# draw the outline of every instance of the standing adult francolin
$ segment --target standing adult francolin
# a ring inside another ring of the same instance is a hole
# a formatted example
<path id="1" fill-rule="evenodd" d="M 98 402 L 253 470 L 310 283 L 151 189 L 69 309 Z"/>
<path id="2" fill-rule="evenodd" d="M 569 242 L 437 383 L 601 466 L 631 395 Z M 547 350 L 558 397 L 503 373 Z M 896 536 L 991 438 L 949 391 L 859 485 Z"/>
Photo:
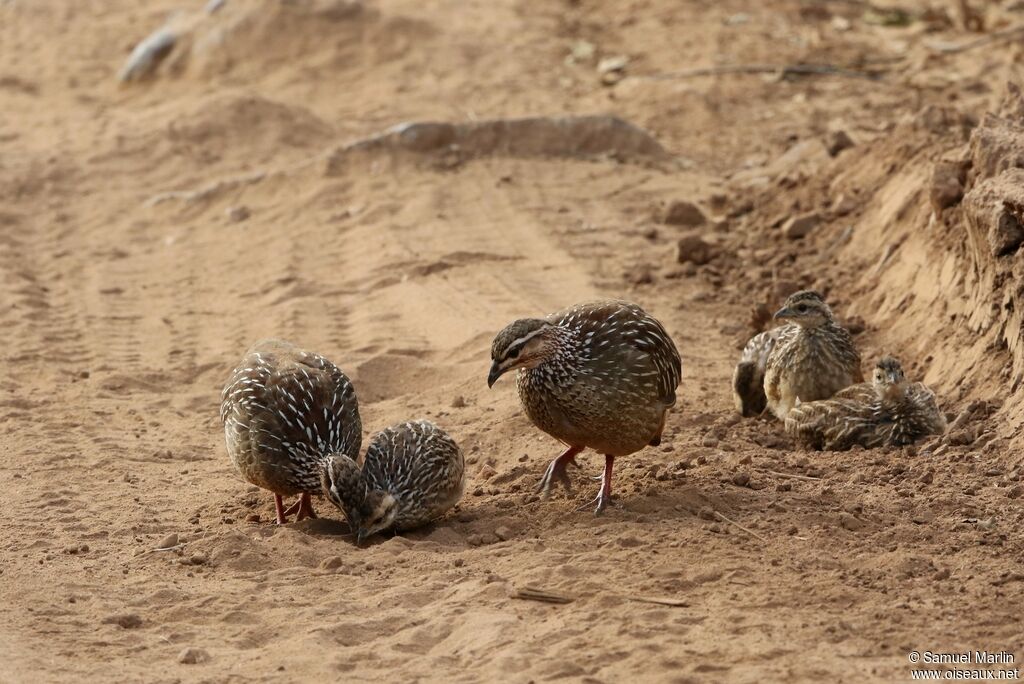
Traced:
<path id="1" fill-rule="evenodd" d="M 362 438 L 357 399 L 351 382 L 339 368 L 323 357 L 280 340 L 264 340 L 253 345 L 233 372 L 222 392 L 220 415 L 223 422 L 228 455 L 244 479 L 274 493 L 277 523 L 284 524 L 291 513 L 296 513 L 296 521 L 315 516 L 309 495 L 321 493 L 321 473 L 327 457 L 335 453 L 353 459 L 358 457 Z M 287 510 L 283 508 L 282 496 L 300 495 L 299 501 Z"/>
<path id="2" fill-rule="evenodd" d="M 611 502 L 611 482 L 614 459 L 660 443 L 668 411 L 676 403 L 676 390 L 681 380 L 681 358 L 665 327 L 636 304 L 615 300 L 585 302 L 542 318 L 518 319 L 499 332 L 493 341 L 488 386 L 510 370 L 517 370 L 517 391 L 528 418 L 539 428 L 569 447 L 550 463 L 537 489 L 547 496 L 554 481 L 571 488 L 566 466 L 576 465 L 575 456 L 588 447 L 606 455 L 600 490 L 594 502 L 598 514 Z"/>

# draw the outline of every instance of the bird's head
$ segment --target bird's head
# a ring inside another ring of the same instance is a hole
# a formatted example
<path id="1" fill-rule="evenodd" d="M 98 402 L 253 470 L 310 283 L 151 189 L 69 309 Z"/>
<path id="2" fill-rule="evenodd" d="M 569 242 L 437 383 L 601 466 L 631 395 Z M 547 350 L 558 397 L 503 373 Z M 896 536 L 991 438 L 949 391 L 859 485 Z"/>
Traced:
<path id="1" fill-rule="evenodd" d="M 394 523 L 398 512 L 398 502 L 391 494 L 370 487 L 356 462 L 346 455 L 336 454 L 326 459 L 321 475 L 321 484 L 324 495 L 343 512 L 351 530 L 356 534 L 357 545 L 362 545 L 365 539 L 380 531 L 387 529 Z"/>
<path id="2" fill-rule="evenodd" d="M 549 322 L 541 319 L 522 319 L 514 322 L 498 333 L 493 342 L 491 352 L 492 363 L 488 377 L 488 387 L 492 386 L 499 377 L 510 370 L 534 368 L 548 360 L 556 353 L 558 344 L 557 327 Z"/>
<path id="3" fill-rule="evenodd" d="M 904 372 L 899 361 L 892 357 L 886 356 L 877 362 L 873 373 L 872 384 L 880 399 L 897 399 L 905 393 L 906 384 Z"/>
<path id="4" fill-rule="evenodd" d="M 815 291 L 805 290 L 794 293 L 788 298 L 781 309 L 774 314 L 775 320 L 795 323 L 803 327 L 818 327 L 833 319 L 832 311 L 825 302 L 821 294 Z"/>

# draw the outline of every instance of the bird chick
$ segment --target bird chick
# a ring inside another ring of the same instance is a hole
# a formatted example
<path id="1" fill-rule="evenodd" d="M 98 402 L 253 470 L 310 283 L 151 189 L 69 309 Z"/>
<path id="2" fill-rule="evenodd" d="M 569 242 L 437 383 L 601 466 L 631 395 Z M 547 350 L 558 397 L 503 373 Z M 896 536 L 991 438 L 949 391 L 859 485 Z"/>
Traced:
<path id="1" fill-rule="evenodd" d="M 516 369 L 518 394 L 527 415 L 538 428 L 567 445 L 567 450 L 551 462 L 537 489 L 547 496 L 556 481 L 571 489 L 567 466 L 576 464 L 575 455 L 589 447 L 605 455 L 605 466 L 598 495 L 594 501 L 598 514 L 611 502 L 611 480 L 614 459 L 660 443 L 668 410 L 674 405 L 681 376 L 681 359 L 664 326 L 634 303 L 608 300 L 580 304 L 545 317 L 515 321 L 499 332 L 492 343 L 489 387 L 503 374 Z"/>
<path id="2" fill-rule="evenodd" d="M 871 383 L 860 383 L 843 389 L 831 399 L 798 404 L 788 415 L 785 422 L 785 430 L 800 442 L 812 448 L 839 451 L 858 445 L 868 448 L 908 445 L 927 435 L 945 433 L 946 419 L 938 408 L 934 394 L 923 383 L 908 383 L 900 363 L 892 357 L 883 357 L 875 366 Z"/>
<path id="3" fill-rule="evenodd" d="M 222 392 L 220 415 L 224 428 L 227 451 L 234 465 L 245 480 L 274 493 L 277 522 L 282 525 L 293 512 L 297 520 L 316 516 L 311 504 L 311 494 L 320 494 L 320 472 L 326 457 L 332 454 L 358 455 L 362 437 L 358 404 L 352 383 L 339 368 L 323 357 L 279 340 L 263 340 L 252 346 L 232 373 Z M 282 496 L 300 494 L 300 500 L 286 511 L 283 506 Z"/>
<path id="4" fill-rule="evenodd" d="M 819 293 L 812 291 L 800 291 L 790 296 L 780 310 L 774 315 L 775 320 L 793 325 L 779 334 L 765 361 L 764 388 L 767 408 L 777 417 L 784 420 L 797 401 L 806 402 L 827 399 L 844 387 L 863 381 L 859 355 L 849 332 L 835 321 L 832 312 Z"/>
<path id="5" fill-rule="evenodd" d="M 371 441 L 361 469 L 352 458 L 342 455 L 328 456 L 321 480 L 322 491 L 344 514 L 360 545 L 371 535 L 388 529 L 405 530 L 416 528 L 435 520 L 449 510 L 461 499 L 465 484 L 463 455 L 458 446 L 447 433 L 429 421 L 414 421 L 392 426 L 377 434 Z"/>

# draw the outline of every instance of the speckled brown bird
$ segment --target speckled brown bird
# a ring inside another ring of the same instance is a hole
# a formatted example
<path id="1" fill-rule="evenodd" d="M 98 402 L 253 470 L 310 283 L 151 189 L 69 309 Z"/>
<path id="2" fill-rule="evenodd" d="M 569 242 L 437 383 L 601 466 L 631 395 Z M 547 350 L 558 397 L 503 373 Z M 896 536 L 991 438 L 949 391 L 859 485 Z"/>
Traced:
<path id="1" fill-rule="evenodd" d="M 585 447 L 605 454 L 605 466 L 595 503 L 598 514 L 611 502 L 611 480 L 614 459 L 660 443 L 668 410 L 674 405 L 681 376 L 681 361 L 678 351 L 662 324 L 634 303 L 610 300 L 580 304 L 543 318 L 517 320 L 498 333 L 492 345 L 488 386 L 509 370 L 517 370 L 517 388 L 527 416 L 539 428 L 567 445 L 567 450 L 551 462 L 537 489 L 547 495 L 555 481 L 571 489 L 566 468 Z"/>
<path id="2" fill-rule="evenodd" d="M 931 390 L 921 383 L 907 383 L 900 362 L 891 357 L 884 357 L 875 367 L 871 383 L 860 383 L 843 389 L 830 399 L 799 404 L 791 410 L 785 421 L 785 430 L 800 442 L 815 449 L 844 450 L 858 444 L 866 448 L 908 445 L 927 435 L 945 433 L 946 421 Z"/>
<path id="3" fill-rule="evenodd" d="M 361 424 L 355 391 L 350 381 L 339 368 L 323 357 L 280 340 L 264 340 L 253 345 L 231 375 L 222 393 L 221 414 L 229 457 L 244 479 L 274 493 L 278 524 L 285 524 L 288 515 L 296 513 L 296 520 L 316 516 L 309 495 L 321 492 L 321 470 L 328 455 L 358 456 L 361 442 Z M 300 495 L 300 500 L 286 511 L 281 496 Z"/>
<path id="4" fill-rule="evenodd" d="M 321 485 L 324 494 L 343 511 L 360 544 L 368 537 L 378 532 L 391 528 L 401 531 L 415 528 L 435 520 L 449 510 L 461 499 L 465 484 L 463 454 L 452 438 L 443 430 L 428 420 L 401 423 L 383 430 L 371 440 L 361 469 L 353 459 L 343 455 L 328 456 L 322 475 Z"/>
<path id="5" fill-rule="evenodd" d="M 862 382 L 861 360 L 849 332 L 835 321 L 832 312 L 819 293 L 812 291 L 800 291 L 790 296 L 780 310 L 773 316 L 776 320 L 795 325 L 779 335 L 765 362 L 764 386 L 767 408 L 777 417 L 784 420 L 788 413 L 797 403 L 827 399 L 840 390 L 854 383 Z"/>

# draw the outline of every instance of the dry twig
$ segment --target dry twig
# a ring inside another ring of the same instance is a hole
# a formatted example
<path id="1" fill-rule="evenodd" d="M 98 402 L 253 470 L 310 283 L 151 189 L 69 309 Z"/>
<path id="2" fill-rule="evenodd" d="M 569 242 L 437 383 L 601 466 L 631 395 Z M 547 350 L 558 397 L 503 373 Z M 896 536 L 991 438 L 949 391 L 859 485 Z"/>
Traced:
<path id="1" fill-rule="evenodd" d="M 734 526 L 744 532 L 766 543 L 770 540 L 751 530 L 728 518 L 718 511 L 714 511 L 715 516 L 720 520 Z"/>
<path id="2" fill-rule="evenodd" d="M 822 479 L 819 477 L 810 476 L 797 474 L 787 473 L 771 470 L 766 470 L 768 474 L 786 479 L 794 479 L 810 481 L 818 481 Z"/>
<path id="3" fill-rule="evenodd" d="M 778 74 L 781 79 L 791 76 L 824 76 L 829 75 L 870 80 L 877 80 L 881 77 L 879 73 L 867 72 L 831 64 L 805 64 L 799 63 L 786 65 L 756 64 L 722 65 L 690 69 L 681 71 L 650 75 L 645 77 L 654 80 L 676 79 L 729 74 Z"/>
<path id="4" fill-rule="evenodd" d="M 525 586 L 515 589 L 511 594 L 512 598 L 558 604 L 568 604 L 576 599 L 571 596 L 553 592 L 535 587 Z"/>

